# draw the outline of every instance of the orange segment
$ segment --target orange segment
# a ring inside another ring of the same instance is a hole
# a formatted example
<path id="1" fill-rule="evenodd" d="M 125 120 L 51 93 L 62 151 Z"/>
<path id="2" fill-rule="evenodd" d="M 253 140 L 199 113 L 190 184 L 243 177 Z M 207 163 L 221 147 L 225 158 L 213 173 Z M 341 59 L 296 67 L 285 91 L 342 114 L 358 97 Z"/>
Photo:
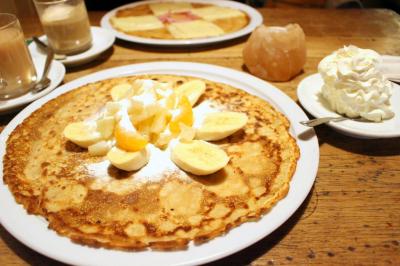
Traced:
<path id="1" fill-rule="evenodd" d="M 178 104 L 179 112 L 175 117 L 173 117 L 169 124 L 169 128 L 171 132 L 175 135 L 179 134 L 181 130 L 179 124 L 182 123 L 188 126 L 192 126 L 193 124 L 193 112 L 191 104 L 187 97 L 188 96 L 182 96 L 179 100 Z"/>
<path id="2" fill-rule="evenodd" d="M 153 121 L 153 117 L 151 117 L 147 119 L 143 121 L 142 121 L 136 125 L 136 130 L 137 128 L 138 134 L 139 134 L 145 138 L 148 139 L 150 138 L 150 134 L 151 126 Z"/>
<path id="3" fill-rule="evenodd" d="M 122 127 L 118 124 L 115 129 L 114 134 L 117 146 L 121 149 L 126 150 L 124 151 L 135 152 L 141 150 L 147 145 L 148 141 L 142 136 L 137 132 L 131 131 L 126 129 Z"/>

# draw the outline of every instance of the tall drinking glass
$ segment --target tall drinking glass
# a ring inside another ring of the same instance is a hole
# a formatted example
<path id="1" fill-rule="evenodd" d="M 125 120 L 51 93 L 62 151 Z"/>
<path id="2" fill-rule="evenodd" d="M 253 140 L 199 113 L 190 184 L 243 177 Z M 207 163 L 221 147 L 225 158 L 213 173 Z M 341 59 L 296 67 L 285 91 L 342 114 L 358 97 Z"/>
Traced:
<path id="1" fill-rule="evenodd" d="M 12 14 L 0 13 L 0 100 L 10 99 L 21 95 L 29 91 L 34 85 L 36 81 L 36 72 L 29 52 L 27 48 L 22 30 L 19 22 L 16 16 Z"/>
<path id="2" fill-rule="evenodd" d="M 47 38 L 49 45 L 51 46 L 55 53 L 64 54 L 73 54 L 82 52 L 90 48 L 92 41 L 90 26 L 85 4 L 83 0 L 34 0 L 34 3 L 38 12 L 40 20 Z"/>

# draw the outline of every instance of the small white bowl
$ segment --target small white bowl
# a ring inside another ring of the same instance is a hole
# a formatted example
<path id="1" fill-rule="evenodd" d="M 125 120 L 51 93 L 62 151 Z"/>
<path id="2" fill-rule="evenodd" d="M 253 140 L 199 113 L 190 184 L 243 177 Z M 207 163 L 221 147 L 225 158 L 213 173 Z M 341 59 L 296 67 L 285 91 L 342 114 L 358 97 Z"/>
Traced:
<path id="1" fill-rule="evenodd" d="M 346 120 L 338 122 L 329 122 L 327 125 L 344 134 L 352 137 L 368 139 L 400 137 L 400 86 L 393 83 L 393 94 L 391 98 L 391 107 L 395 114 L 393 118 L 379 122 L 365 122 L 350 120 Z M 313 74 L 303 79 L 299 84 L 297 90 L 297 96 L 302 106 L 312 115 L 316 118 L 341 116 L 330 109 L 328 102 L 322 97 L 321 90 L 323 84 L 323 80 L 319 74 Z"/>

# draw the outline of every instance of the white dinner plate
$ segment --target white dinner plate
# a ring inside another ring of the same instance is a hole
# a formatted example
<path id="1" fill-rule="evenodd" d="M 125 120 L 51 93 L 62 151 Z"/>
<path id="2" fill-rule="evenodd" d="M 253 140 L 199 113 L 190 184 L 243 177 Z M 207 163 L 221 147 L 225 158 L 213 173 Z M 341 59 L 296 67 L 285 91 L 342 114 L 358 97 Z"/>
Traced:
<path id="1" fill-rule="evenodd" d="M 19 97 L 7 100 L 0 100 L 0 114 L 12 112 L 16 110 L 22 106 L 34 101 L 47 94 L 51 91 L 55 89 L 63 80 L 66 71 L 64 65 L 54 60 L 53 59 L 48 75 L 51 81 L 50 85 L 45 89 L 37 93 L 33 93 L 29 92 Z M 45 57 L 43 56 L 32 55 L 32 59 L 36 70 L 38 79 L 41 78 L 44 67 L 45 61 Z"/>
<path id="2" fill-rule="evenodd" d="M 343 134 L 358 138 L 385 138 L 400 137 L 400 86 L 394 83 L 393 84 L 393 94 L 391 98 L 391 107 L 395 114 L 393 118 L 379 122 L 374 122 L 346 120 L 338 122 L 329 122 L 328 125 Z M 329 104 L 322 96 L 321 91 L 323 80 L 319 74 L 314 74 L 307 77 L 300 82 L 297 89 L 297 96 L 302 106 L 312 115 L 316 118 L 341 116 L 329 108 Z"/>
<path id="3" fill-rule="evenodd" d="M 5 153 L 6 142 L 9 135 L 23 120 L 45 103 L 62 94 L 88 83 L 114 77 L 141 74 L 169 74 L 194 76 L 228 84 L 260 97 L 272 104 L 287 116 L 291 123 L 291 132 L 297 140 L 301 155 L 294 175 L 290 183 L 290 189 L 286 197 L 280 201 L 266 214 L 258 222 L 247 222 L 233 229 L 226 234 L 200 245 L 190 244 L 188 250 L 172 251 L 123 251 L 89 247 L 71 242 L 69 238 L 59 236 L 53 231 L 47 228 L 48 224 L 40 216 L 28 215 L 23 207 L 16 203 L 12 194 L 0 177 L 0 201 L 2 206 L 0 210 L 0 222 L 14 237 L 29 247 L 51 258 L 73 265 L 94 265 L 98 266 L 107 265 L 196 265 L 216 260 L 234 253 L 262 239 L 281 225 L 296 211 L 308 194 L 314 182 L 318 167 L 319 159 L 319 149 L 318 142 L 313 130 L 300 125 L 299 121 L 307 119 L 305 113 L 286 95 L 278 89 L 268 83 L 248 74 L 234 70 L 217 66 L 205 64 L 178 62 L 150 62 L 152 63 L 135 64 L 113 68 L 95 73 L 78 79 L 64 85 L 55 91 L 33 103 L 16 116 L 3 131 L 0 136 L 0 173 L 3 173 L 2 159 Z"/>
<path id="4" fill-rule="evenodd" d="M 210 4 L 238 9 L 246 13 L 250 20 L 247 26 L 235 32 L 234 32 L 220 36 L 185 40 L 175 40 L 155 39 L 139 37 L 126 34 L 113 28 L 110 22 L 110 18 L 114 16 L 118 10 L 136 6 L 156 2 L 160 2 L 160 0 L 151 0 L 147 1 L 142 1 L 121 6 L 106 13 L 101 20 L 101 26 L 114 32 L 117 38 L 127 41 L 144 44 L 164 46 L 178 46 L 201 45 L 216 43 L 237 38 L 249 34 L 264 21 L 260 13 L 255 9 L 247 5 L 235 1 L 217 0 L 213 1 L 205 0 L 187 0 L 185 2 Z M 168 2 L 184 2 L 181 0 L 172 0 Z"/>
<path id="5" fill-rule="evenodd" d="M 79 65 L 84 64 L 91 61 L 112 46 L 115 40 L 115 36 L 113 32 L 109 30 L 98 27 L 91 26 L 92 42 L 92 46 L 87 50 L 81 53 L 76 54 L 72 55 L 68 55 L 65 59 L 57 60 L 62 63 L 66 66 L 75 66 Z M 33 42 L 28 46 L 32 55 L 35 55 L 44 57 L 45 53 Z M 45 43 L 47 43 L 47 37 L 44 35 L 38 38 Z"/>

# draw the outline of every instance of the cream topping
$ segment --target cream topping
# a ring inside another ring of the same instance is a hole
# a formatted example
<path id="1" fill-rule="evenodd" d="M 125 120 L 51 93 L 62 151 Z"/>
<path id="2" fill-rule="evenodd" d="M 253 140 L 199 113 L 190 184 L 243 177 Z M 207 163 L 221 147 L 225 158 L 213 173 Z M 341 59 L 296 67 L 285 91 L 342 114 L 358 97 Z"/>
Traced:
<path id="1" fill-rule="evenodd" d="M 100 117 L 110 117 L 115 119 L 115 123 L 118 123 L 120 127 L 127 131 L 140 133 L 137 128 L 133 125 L 130 117 L 137 107 L 140 113 L 148 115 L 154 110 L 159 110 L 159 108 L 166 108 L 166 98 L 170 96 L 174 92 L 170 84 L 155 82 L 151 80 L 139 80 L 133 85 L 138 85 L 137 91 L 140 93 L 129 97 L 130 93 L 126 93 L 126 97 L 117 101 L 108 102 Z M 148 163 L 132 175 L 135 181 L 142 182 L 152 181 L 155 182 L 160 180 L 168 172 L 182 171 L 172 161 L 170 157 L 170 151 L 176 141 L 180 135 L 173 137 L 167 124 L 164 124 L 165 130 L 159 135 L 171 135 L 171 139 L 167 139 L 167 145 L 161 148 L 148 142 L 147 146 L 150 154 Z M 105 157 L 104 161 L 88 164 L 85 167 L 92 176 L 96 177 L 101 181 L 110 181 L 108 171 L 111 164 L 119 168 L 120 167 Z M 218 111 L 208 99 L 200 103 L 192 109 L 194 118 L 193 128 L 199 127 L 207 114 L 214 113 Z M 178 110 L 173 108 L 167 111 L 174 117 L 179 114 Z M 96 121 L 87 121 L 84 123 L 91 123 L 96 126 Z M 116 145 L 114 138 L 112 136 L 112 146 Z M 92 153 L 95 154 L 99 148 Z M 134 86 L 129 89 L 134 89 Z"/>
<path id="2" fill-rule="evenodd" d="M 334 52 L 323 59 L 319 64 L 318 69 L 323 79 L 322 95 L 327 100 L 334 111 L 349 117 L 362 117 L 368 120 L 377 122 L 391 118 L 395 115 L 390 106 L 390 98 L 392 94 L 392 88 L 391 84 L 382 74 L 379 70 L 379 65 L 381 61 L 380 55 L 372 50 L 359 48 L 355 46 L 348 46 Z"/>

